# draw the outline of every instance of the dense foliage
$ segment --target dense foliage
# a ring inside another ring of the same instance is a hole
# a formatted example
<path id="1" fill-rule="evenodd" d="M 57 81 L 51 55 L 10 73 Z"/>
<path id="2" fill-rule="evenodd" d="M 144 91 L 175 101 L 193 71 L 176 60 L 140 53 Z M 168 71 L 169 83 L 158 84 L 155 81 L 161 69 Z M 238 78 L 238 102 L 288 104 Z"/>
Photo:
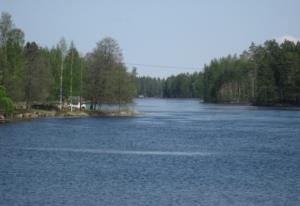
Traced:
<path id="1" fill-rule="evenodd" d="M 185 73 L 163 79 L 147 77 L 136 77 L 136 68 L 130 74 L 124 65 L 122 53 L 117 42 L 109 37 L 99 41 L 93 51 L 82 57 L 72 41 L 69 47 L 63 38 L 56 46 L 50 49 L 41 47 L 35 42 L 25 42 L 23 32 L 13 24 L 10 14 L 3 12 L 0 21 L 0 84 L 6 88 L 6 95 L 16 102 L 24 102 L 29 110 L 33 103 L 53 102 L 68 103 L 76 97 L 81 96 L 94 104 L 121 104 L 131 102 L 136 94 L 148 97 L 181 98 L 200 98 L 207 102 L 250 103 L 257 105 L 300 105 L 300 42 L 295 43 L 288 40 L 279 45 L 275 40 L 267 41 L 262 45 L 257 46 L 252 44 L 249 49 L 239 56 L 234 55 L 212 60 L 209 65 L 205 65 L 203 71 L 191 74 Z M 7 99 L 5 105 L 11 105 Z"/>
<path id="2" fill-rule="evenodd" d="M 196 73 L 190 74 L 186 73 L 188 74 L 181 74 L 174 76 L 168 77 L 165 81 L 163 92 L 164 97 L 169 98 L 200 98 L 202 95 L 202 89 L 203 85 L 202 84 L 202 73 Z"/>
<path id="3" fill-rule="evenodd" d="M 132 74 L 128 72 L 122 61 L 122 53 L 116 41 L 110 38 L 106 38 L 99 42 L 95 50 L 82 58 L 72 41 L 69 47 L 63 37 L 56 46 L 50 49 L 41 47 L 35 42 L 29 42 L 25 43 L 24 34 L 21 29 L 15 27 L 12 21 L 10 14 L 3 12 L 0 21 L 0 84 L 5 87 L 9 96 L 16 102 L 24 102 L 27 108 L 30 109 L 33 103 L 56 102 L 63 102 L 67 103 L 74 99 L 73 97 L 83 96 L 88 101 L 99 104 L 106 103 L 117 103 L 119 104 L 131 102 L 135 94 L 135 78 Z"/>
<path id="4" fill-rule="evenodd" d="M 88 99 L 92 100 L 92 103 L 100 105 L 106 103 L 106 104 L 117 103 L 127 103 L 132 101 L 132 99 L 135 95 L 135 91 L 134 78 L 131 74 L 126 72 L 126 68 L 122 63 L 122 59 L 123 59 L 121 51 L 116 41 L 111 38 L 106 38 L 99 42 L 93 52 L 87 54 L 86 61 L 85 82 L 84 86 L 85 90 L 85 95 Z"/>
<path id="5" fill-rule="evenodd" d="M 138 93 L 147 97 L 187 98 L 202 98 L 205 102 L 240 103 L 251 103 L 255 105 L 300 105 L 300 42 L 295 43 L 290 41 L 286 41 L 279 45 L 275 40 L 266 41 L 263 45 L 256 46 L 252 44 L 247 51 L 243 52 L 239 57 L 235 55 L 212 60 L 209 65 L 205 65 L 202 72 L 191 74 L 181 74 L 164 79 L 159 79 L 147 77 L 142 77 L 138 79 Z"/>
<path id="6" fill-rule="evenodd" d="M 264 45 L 256 46 L 253 43 L 248 50 L 238 57 L 234 56 L 230 56 L 216 60 L 211 61 L 210 65 L 204 67 L 203 82 L 204 88 L 203 92 L 205 101 L 211 102 L 252 103 L 256 105 L 276 105 L 280 104 L 289 105 L 300 105 L 300 41 L 296 44 L 290 41 L 286 41 L 280 45 L 274 40 L 264 42 Z"/>
<path id="7" fill-rule="evenodd" d="M 138 93 L 140 96 L 149 97 L 156 97 L 160 98 L 164 97 L 163 94 L 164 85 L 165 81 L 164 79 L 148 77 L 144 77 L 138 77 L 137 80 L 137 89 Z"/>
<path id="8" fill-rule="evenodd" d="M 202 78 L 202 73 L 194 73 L 192 74 L 184 73 L 175 76 L 171 76 L 165 79 L 146 77 L 139 77 L 137 80 L 138 84 L 137 89 L 138 87 L 138 94 L 147 97 L 173 98 L 200 98 L 202 94 L 203 83 Z"/>
<path id="9" fill-rule="evenodd" d="M 0 86 L 0 114 L 3 115 L 8 115 L 12 114 L 15 108 L 13 101 L 8 97 L 6 93 L 6 89 L 2 86 Z"/>

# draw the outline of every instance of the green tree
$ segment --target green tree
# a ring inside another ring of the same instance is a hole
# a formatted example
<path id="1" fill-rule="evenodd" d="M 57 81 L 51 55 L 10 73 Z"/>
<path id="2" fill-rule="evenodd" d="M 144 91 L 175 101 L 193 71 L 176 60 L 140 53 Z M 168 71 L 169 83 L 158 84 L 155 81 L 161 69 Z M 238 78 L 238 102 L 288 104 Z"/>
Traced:
<path id="1" fill-rule="evenodd" d="M 10 14 L 3 12 L 0 21 L 0 84 L 4 85 L 7 89 L 7 93 L 15 100 L 19 101 L 24 97 L 21 91 L 22 73 L 24 63 L 23 52 L 24 39 L 24 35 L 23 31 L 15 27 L 12 21 Z"/>
<path id="2" fill-rule="evenodd" d="M 8 97 L 6 93 L 6 89 L 2 86 L 0 86 L 0 114 L 6 115 L 10 115 L 14 112 L 15 106 L 12 100 Z"/>
<path id="3" fill-rule="evenodd" d="M 133 79 L 124 66 L 122 62 L 123 58 L 122 53 L 117 42 L 113 39 L 109 37 L 102 39 L 98 44 L 96 48 L 90 53 L 86 55 L 85 61 L 84 84 L 85 98 L 91 100 L 94 105 L 100 105 L 107 103 L 123 103 L 132 101 L 131 91 L 133 91 L 130 87 L 134 84 Z"/>
<path id="4" fill-rule="evenodd" d="M 109 81 L 110 83 L 109 88 L 111 88 L 113 92 L 111 97 L 108 103 L 116 103 L 119 105 L 119 109 L 120 111 L 120 106 L 123 104 L 131 103 L 133 99 L 136 94 L 136 86 L 134 81 L 134 77 L 132 73 L 127 72 L 126 67 L 122 64 L 118 64 L 111 70 L 111 74 L 109 75 L 110 79 Z"/>
<path id="5" fill-rule="evenodd" d="M 7 71 L 6 73 L 7 65 L 7 43 L 9 34 L 13 27 L 13 24 L 10 13 L 3 12 L 1 13 L 0 26 L 0 58 L 0 84 L 4 85 L 4 81 Z"/>
<path id="6" fill-rule="evenodd" d="M 78 96 L 80 95 L 81 73 L 81 59 L 77 50 L 73 42 L 71 42 L 69 50 L 67 52 L 65 59 L 64 69 L 63 74 L 64 79 L 63 86 L 63 93 L 66 99 L 70 96 Z"/>
<path id="7" fill-rule="evenodd" d="M 65 58 L 67 51 L 67 44 L 65 39 L 63 38 L 62 37 L 59 43 L 58 47 L 60 51 L 61 56 L 60 61 L 61 59 L 60 66 L 60 96 L 59 94 L 60 98 L 60 109 L 64 108 L 63 107 L 63 91 L 64 93 L 63 87 L 63 83 L 64 79 L 63 75 L 64 69 Z"/>
<path id="8" fill-rule="evenodd" d="M 45 51 L 41 50 L 35 42 L 30 43 L 28 42 L 25 47 L 24 51 L 25 55 L 25 60 L 24 83 L 24 89 L 26 105 L 26 109 L 30 109 L 33 102 L 42 102 L 48 99 L 50 95 L 51 88 L 52 84 L 52 80 L 50 71 L 50 67 L 49 63 L 45 57 Z"/>

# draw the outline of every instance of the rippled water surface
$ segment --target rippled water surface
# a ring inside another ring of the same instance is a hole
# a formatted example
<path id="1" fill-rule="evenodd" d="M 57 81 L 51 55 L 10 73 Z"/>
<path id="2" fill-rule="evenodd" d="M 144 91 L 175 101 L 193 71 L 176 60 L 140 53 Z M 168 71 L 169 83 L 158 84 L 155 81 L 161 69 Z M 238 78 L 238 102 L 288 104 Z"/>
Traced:
<path id="1" fill-rule="evenodd" d="M 42 119 L 31 121 L 0 125 L 0 205 L 68 205 L 72 206 L 91 205 L 146 205 L 182 205 L 253 206 L 295 206 L 300 204 L 300 110 L 294 109 L 259 108 L 250 106 L 238 106 L 203 104 L 196 100 L 174 100 L 142 99 L 136 101 L 135 109 L 144 112 L 144 115 L 136 117 L 108 118 Z"/>

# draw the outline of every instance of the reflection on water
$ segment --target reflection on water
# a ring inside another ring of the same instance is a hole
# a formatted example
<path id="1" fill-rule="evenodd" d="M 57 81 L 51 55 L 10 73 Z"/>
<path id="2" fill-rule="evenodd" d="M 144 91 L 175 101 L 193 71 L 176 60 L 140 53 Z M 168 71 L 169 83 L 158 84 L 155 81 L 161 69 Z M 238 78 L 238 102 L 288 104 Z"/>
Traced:
<path id="1" fill-rule="evenodd" d="M 140 151 L 120 150 L 116 150 L 88 149 L 82 149 L 62 148 L 30 148 L 27 147 L 23 148 L 13 148 L 16 149 L 24 150 L 43 151 L 63 152 L 79 152 L 86 153 L 105 154 L 116 154 L 125 155 L 123 154 L 132 155 L 158 155 L 177 156 L 201 156 L 212 155 L 211 153 L 203 152 L 177 152 L 157 151 Z"/>
<path id="2" fill-rule="evenodd" d="M 154 205 L 225 205 L 294 206 L 300 202 L 300 163 L 300 112 L 297 108 L 289 109 L 261 108 L 250 106 L 204 104 L 197 100 L 137 99 L 134 109 L 145 113 L 145 115 L 134 117 L 76 118 L 72 119 L 52 118 L 9 124 L 0 125 L 0 205 Z"/>

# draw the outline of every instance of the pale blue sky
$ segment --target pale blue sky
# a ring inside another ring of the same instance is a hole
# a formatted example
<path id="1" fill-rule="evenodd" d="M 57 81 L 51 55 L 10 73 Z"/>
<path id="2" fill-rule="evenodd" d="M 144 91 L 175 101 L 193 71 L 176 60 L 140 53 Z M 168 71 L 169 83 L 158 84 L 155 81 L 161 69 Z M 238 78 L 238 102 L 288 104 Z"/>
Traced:
<path id="1" fill-rule="evenodd" d="M 122 48 L 125 62 L 182 67 L 197 67 L 199 72 L 205 63 L 209 63 L 212 58 L 218 57 L 241 52 L 249 46 L 251 42 L 262 43 L 266 40 L 278 38 L 285 36 L 290 36 L 296 39 L 300 38 L 300 0 L 251 0 L 246 1 L 236 0 L 193 0 L 168 0 L 150 0 L 146 1 L 138 0 L 109 0 L 105 1 L 97 0 L 79 0 L 75 1 L 65 0 L 0 0 L 0 11 L 6 11 L 12 14 L 16 26 L 21 28 L 25 33 L 27 41 L 37 41 L 40 45 L 50 47 L 56 44 L 63 35 L 69 41 L 73 40 L 79 50 L 83 53 L 91 51 L 95 46 L 96 42 L 107 36 L 111 36 L 117 40 Z M 139 75 L 147 75 L 164 77 L 182 72 L 190 72 L 194 70 L 147 67 L 137 66 Z"/>

